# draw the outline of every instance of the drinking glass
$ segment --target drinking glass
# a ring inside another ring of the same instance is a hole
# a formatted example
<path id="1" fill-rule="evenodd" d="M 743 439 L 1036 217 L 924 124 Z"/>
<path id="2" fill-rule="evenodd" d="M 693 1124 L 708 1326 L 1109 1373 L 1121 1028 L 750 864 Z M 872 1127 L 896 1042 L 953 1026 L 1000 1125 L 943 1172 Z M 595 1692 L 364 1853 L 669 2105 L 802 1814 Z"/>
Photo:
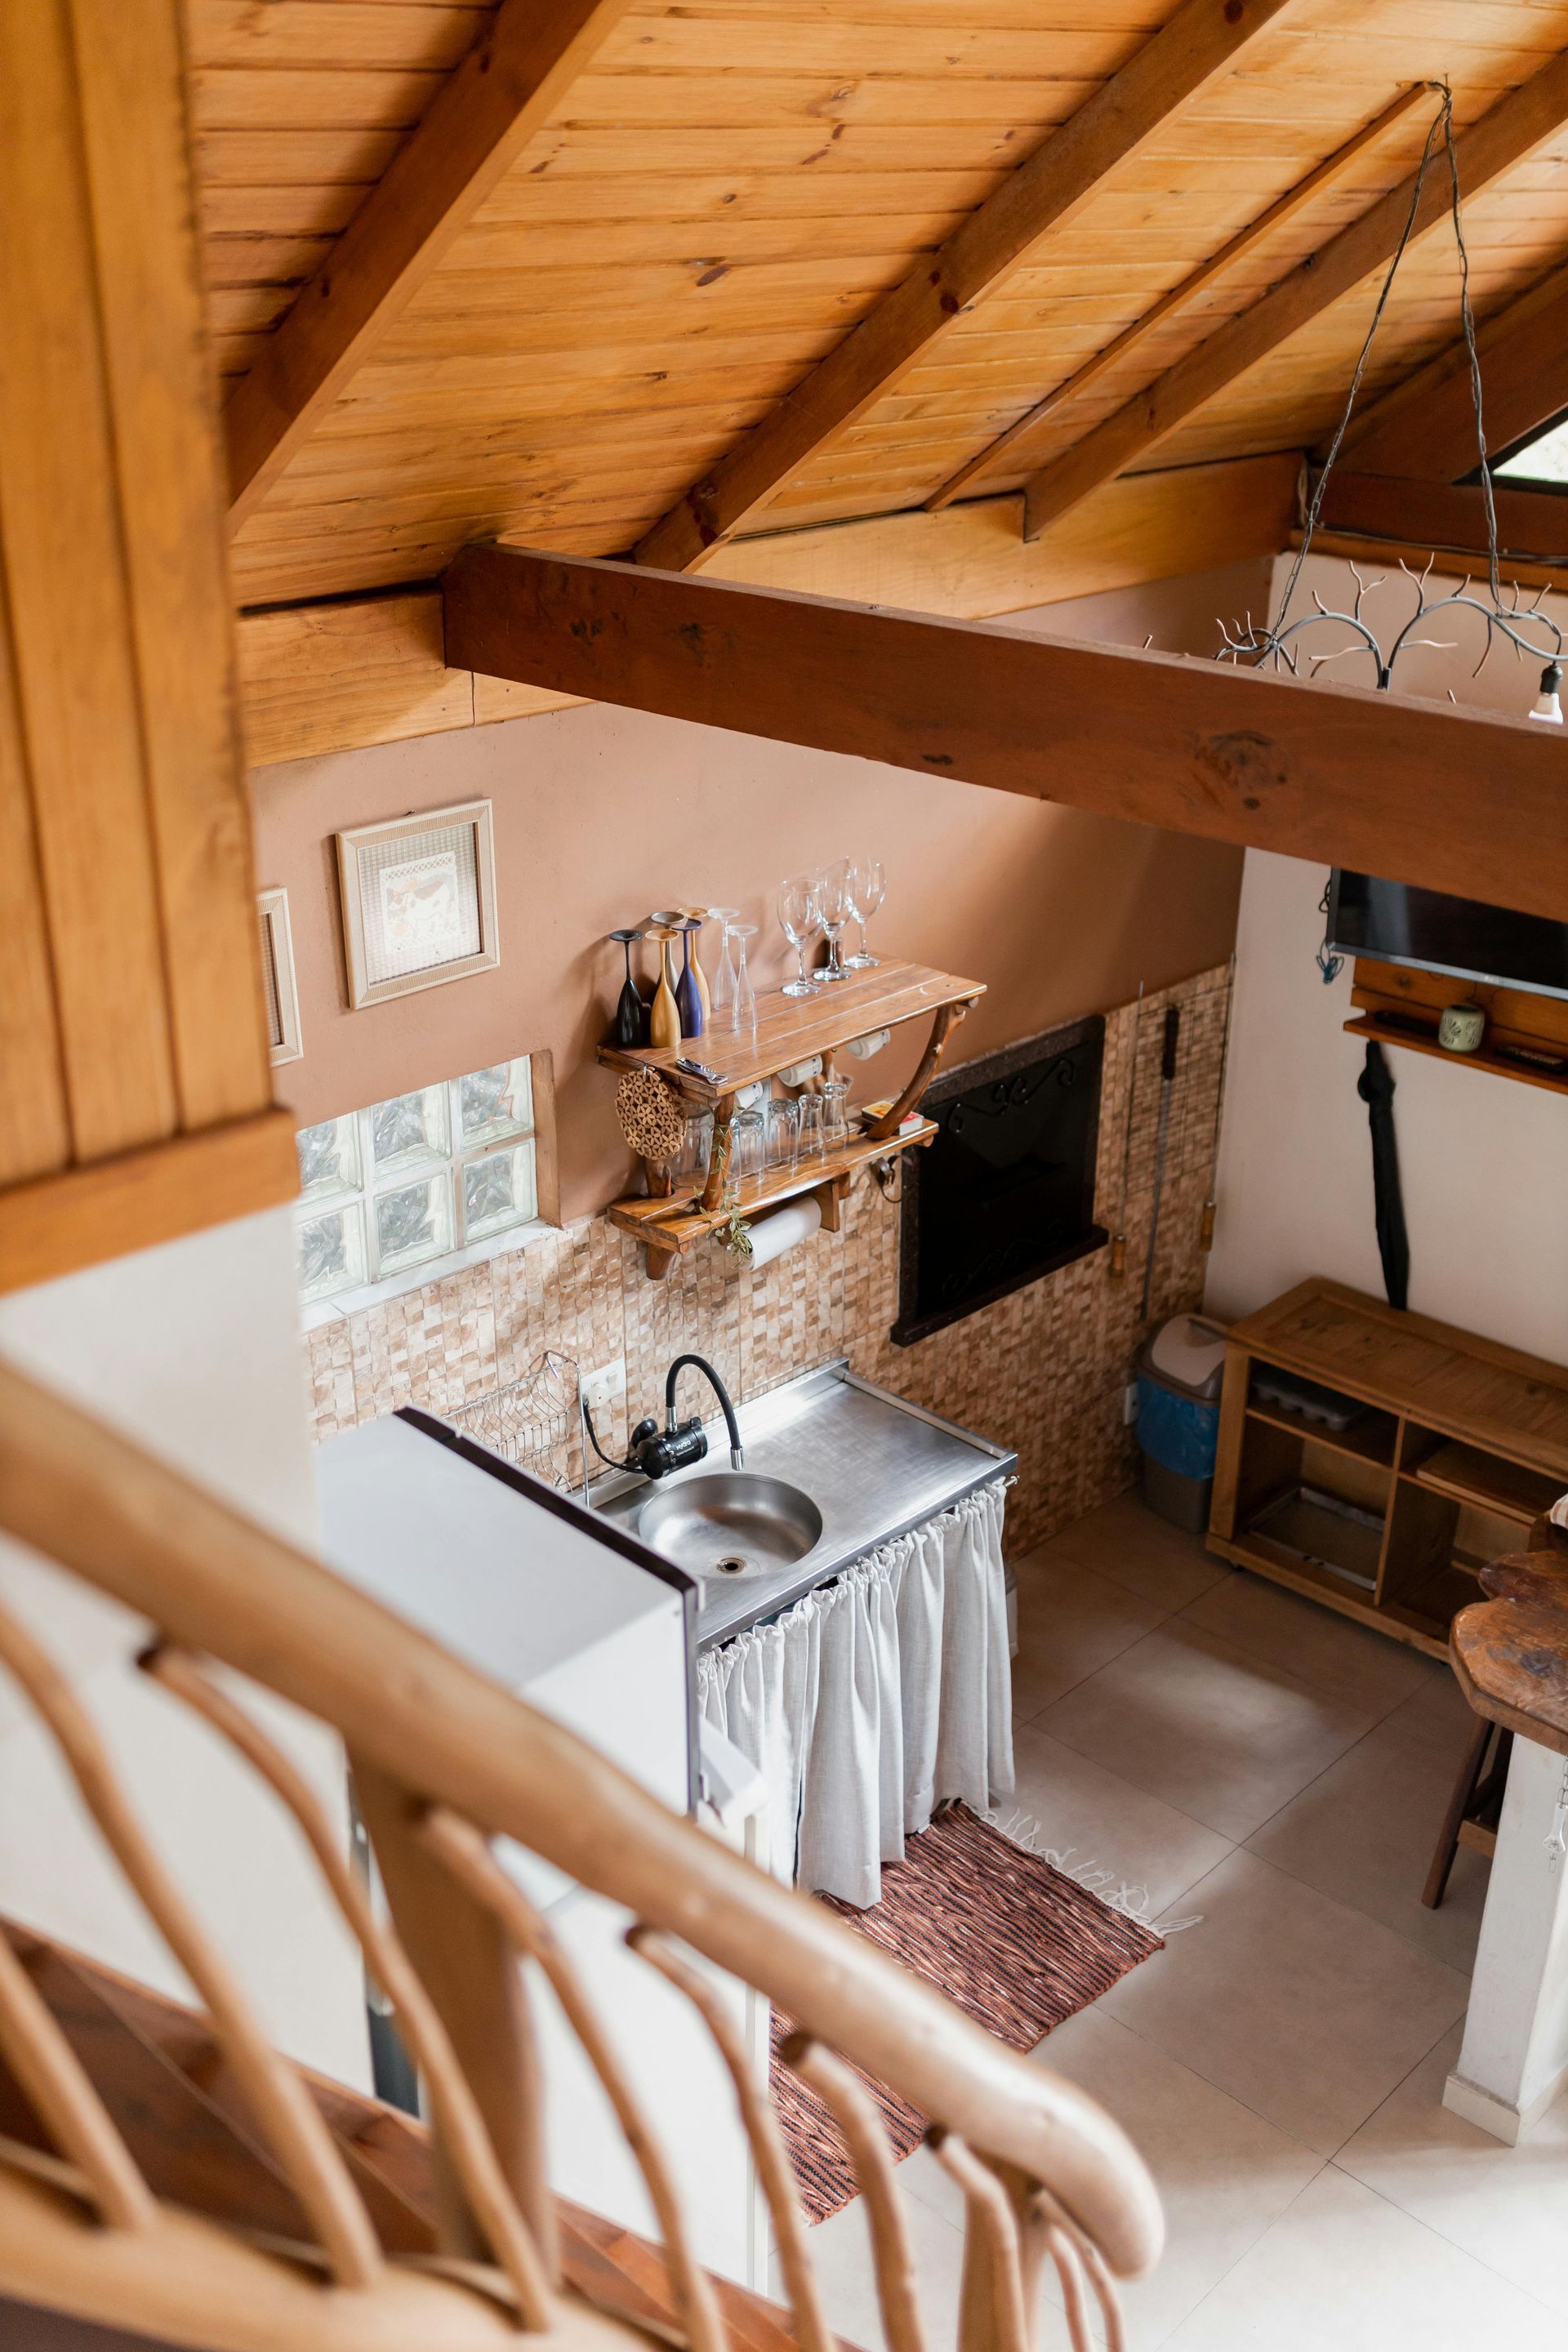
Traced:
<path id="1" fill-rule="evenodd" d="M 763 1112 L 753 1108 L 736 1112 L 730 1126 L 729 1157 L 725 1186 L 726 1202 L 731 1205 L 756 1195 L 763 1184 L 766 1160 L 766 1129 Z"/>
<path id="2" fill-rule="evenodd" d="M 726 926 L 726 950 L 732 943 L 734 950 L 734 992 L 732 1007 L 727 1026 L 735 1033 L 754 1032 L 757 1019 L 756 999 L 747 963 L 747 942 L 756 935 L 758 926 L 733 922 Z"/>
<path id="3" fill-rule="evenodd" d="M 845 1078 L 833 1077 L 823 1080 L 821 1090 L 823 1144 L 825 1153 L 830 1154 L 845 1148 L 848 1140 L 847 1101 L 851 1083 Z"/>
<path id="4" fill-rule="evenodd" d="M 786 1175 L 793 1173 L 798 1153 L 800 1124 L 798 1108 L 793 1100 L 778 1097 L 766 1105 L 768 1168 L 772 1173 Z"/>
<path id="5" fill-rule="evenodd" d="M 845 970 L 858 970 L 877 967 L 880 960 L 868 951 L 867 926 L 870 918 L 878 912 L 885 897 L 885 873 L 881 862 L 861 859 L 848 863 L 847 878 L 851 912 L 859 927 L 860 944 L 858 952 L 846 961 Z"/>
<path id="6" fill-rule="evenodd" d="M 806 1093 L 800 1097 L 797 1106 L 799 1116 L 799 1131 L 798 1161 L 802 1163 L 822 1160 L 825 1148 L 825 1104 L 822 1095 Z"/>
<path id="7" fill-rule="evenodd" d="M 809 877 L 796 877 L 779 884 L 776 905 L 779 923 L 797 956 L 797 976 L 784 985 L 783 993 L 793 998 L 814 994 L 820 982 L 805 971 L 805 950 L 821 926 L 821 918 L 812 881 Z"/>
<path id="8" fill-rule="evenodd" d="M 815 876 L 813 891 L 818 924 L 828 942 L 828 963 L 816 975 L 819 984 L 824 985 L 840 981 L 847 976 L 839 953 L 839 939 L 850 911 L 844 861 Z"/>
<path id="9" fill-rule="evenodd" d="M 721 924 L 721 951 L 710 982 L 710 995 L 713 1024 L 717 1029 L 732 1029 L 735 1024 L 733 1015 L 735 994 L 736 971 L 731 946 L 731 926 L 739 918 L 738 908 L 715 907 L 709 910 L 709 919 Z"/>
<path id="10" fill-rule="evenodd" d="M 707 1181 L 714 1126 L 714 1115 L 710 1110 L 688 1113 L 682 1146 L 671 1171 L 674 1184 L 678 1190 L 691 1188 L 700 1192 Z"/>

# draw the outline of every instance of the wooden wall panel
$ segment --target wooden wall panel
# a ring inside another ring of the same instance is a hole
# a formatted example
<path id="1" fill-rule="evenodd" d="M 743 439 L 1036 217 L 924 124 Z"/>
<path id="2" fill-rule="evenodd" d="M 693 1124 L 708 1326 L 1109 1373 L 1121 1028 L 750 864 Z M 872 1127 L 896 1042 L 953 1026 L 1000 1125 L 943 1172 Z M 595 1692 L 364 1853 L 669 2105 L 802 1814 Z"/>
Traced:
<path id="1" fill-rule="evenodd" d="M 5 796 L 5 1069 L 0 1115 L 0 1228 L 29 1232 L 27 1262 L 58 1272 L 213 1219 L 165 1170 L 172 1139 L 222 1138 L 226 1166 L 250 1170 L 248 1208 L 286 1197 L 261 1011 L 257 931 L 236 717 L 233 646 L 185 131 L 178 0 L 33 0 L 0 10 L 0 307 L 8 327 L 0 373 L 0 610 L 8 614 L 0 724 Z M 82 1206 L 86 1170 L 135 1165 L 135 1181 L 109 1218 Z"/>
<path id="2" fill-rule="evenodd" d="M 71 33 L 66 0 L 36 0 L 0 11 L 0 299 L 10 349 L 0 376 L 0 507 L 22 716 L 56 974 L 75 1154 L 95 1158 L 174 1132 L 177 1108 L 115 474 L 113 431 L 98 331 L 98 291 L 82 161 Z"/>
<path id="3" fill-rule="evenodd" d="M 207 378 L 202 288 L 189 216 L 189 175 L 177 26 L 168 11 L 105 0 L 73 0 L 88 170 L 146 771 L 160 903 L 179 1126 L 187 1130 L 261 1109 L 270 1098 L 234 670 L 233 622 L 224 543 L 217 526 L 226 482 Z M 142 94 L 133 113 L 122 102 L 128 88 Z"/>
<path id="4" fill-rule="evenodd" d="M 4 574 L 0 566 L 0 1186 L 61 1166 L 69 1157 L 70 1139 L 42 889 L 16 691 Z"/>

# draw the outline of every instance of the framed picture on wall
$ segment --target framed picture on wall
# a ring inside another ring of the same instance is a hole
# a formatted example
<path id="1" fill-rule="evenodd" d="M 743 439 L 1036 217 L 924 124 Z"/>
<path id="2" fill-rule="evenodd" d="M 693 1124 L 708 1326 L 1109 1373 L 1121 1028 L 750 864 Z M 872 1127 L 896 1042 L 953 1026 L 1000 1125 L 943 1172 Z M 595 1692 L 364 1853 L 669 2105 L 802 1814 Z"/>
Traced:
<path id="1" fill-rule="evenodd" d="M 500 962 L 493 866 L 492 803 L 485 799 L 339 833 L 336 836 L 350 1001 L 355 1010 L 403 993 L 468 976 Z"/>
<path id="2" fill-rule="evenodd" d="M 270 1061 L 274 1066 L 302 1057 L 302 1045 L 287 891 L 279 887 L 258 894 L 265 1012 Z"/>

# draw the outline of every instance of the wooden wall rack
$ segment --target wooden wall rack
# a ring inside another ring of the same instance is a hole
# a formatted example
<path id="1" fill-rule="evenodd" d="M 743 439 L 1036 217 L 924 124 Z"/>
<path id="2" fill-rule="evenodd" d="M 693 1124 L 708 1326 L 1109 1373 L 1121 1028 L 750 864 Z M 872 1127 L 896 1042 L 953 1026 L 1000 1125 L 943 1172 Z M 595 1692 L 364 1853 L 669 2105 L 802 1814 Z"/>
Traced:
<path id="1" fill-rule="evenodd" d="M 1342 1024 L 1349 1033 L 1415 1052 L 1438 1055 L 1449 1064 L 1478 1069 L 1568 1094 L 1568 1001 L 1358 957 L 1354 961 L 1352 1000 L 1361 1013 Z M 1437 1044 L 1437 1024 L 1445 1006 L 1475 1001 L 1487 1006 L 1488 1026 L 1482 1047 L 1468 1055 L 1453 1053 Z"/>
<path id="2" fill-rule="evenodd" d="M 678 1050 L 713 1069 L 711 1081 L 676 1068 L 674 1050 L 600 1045 L 597 1057 L 605 1067 L 624 1071 L 649 1066 L 658 1070 L 691 1109 L 715 1112 L 714 1152 L 703 1191 L 659 1191 L 659 1173 L 647 1168 L 648 1193 L 617 1200 L 607 1212 L 611 1221 L 646 1244 L 646 1270 L 652 1279 L 664 1278 L 675 1260 L 728 1223 L 734 1211 L 722 1202 L 725 1139 L 740 1090 L 818 1055 L 830 1076 L 837 1052 L 854 1039 L 929 1015 L 932 1025 L 920 1063 L 896 1103 L 838 1151 L 770 1181 L 739 1205 L 745 1218 L 808 1192 L 820 1196 L 825 1227 L 837 1231 L 841 1201 L 858 1170 L 931 1140 L 937 1129 L 930 1119 L 905 1129 L 903 1122 L 929 1085 L 951 1032 L 984 992 L 985 984 L 888 958 L 809 998 L 791 998 L 778 989 L 758 994 L 756 1028 L 734 1034 L 714 1030 Z"/>
<path id="3" fill-rule="evenodd" d="M 1210 1551 L 1443 1659 L 1454 1612 L 1480 1598 L 1479 1573 L 1489 1559 L 1522 1549 L 1524 1532 L 1568 1486 L 1568 1370 L 1314 1277 L 1235 1326 L 1229 1334 L 1209 1539 Z M 1296 1372 L 1370 1408 L 1340 1433 L 1255 1395 L 1255 1373 L 1266 1366 Z"/>

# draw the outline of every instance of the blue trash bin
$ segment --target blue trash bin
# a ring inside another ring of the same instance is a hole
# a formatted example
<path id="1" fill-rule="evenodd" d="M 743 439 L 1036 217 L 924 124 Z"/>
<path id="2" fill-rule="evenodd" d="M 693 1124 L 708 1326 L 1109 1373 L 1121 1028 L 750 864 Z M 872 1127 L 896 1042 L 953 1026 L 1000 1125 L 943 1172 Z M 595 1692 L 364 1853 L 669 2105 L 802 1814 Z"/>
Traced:
<path id="1" fill-rule="evenodd" d="M 1181 1316 L 1169 1319 L 1148 1339 L 1136 1362 L 1138 1409 L 1135 1434 L 1140 1452 L 1142 1493 L 1151 1507 L 1173 1523 L 1193 1533 L 1207 1531 L 1217 1444 L 1226 1339 L 1222 1328 L 1197 1317 Z"/>

